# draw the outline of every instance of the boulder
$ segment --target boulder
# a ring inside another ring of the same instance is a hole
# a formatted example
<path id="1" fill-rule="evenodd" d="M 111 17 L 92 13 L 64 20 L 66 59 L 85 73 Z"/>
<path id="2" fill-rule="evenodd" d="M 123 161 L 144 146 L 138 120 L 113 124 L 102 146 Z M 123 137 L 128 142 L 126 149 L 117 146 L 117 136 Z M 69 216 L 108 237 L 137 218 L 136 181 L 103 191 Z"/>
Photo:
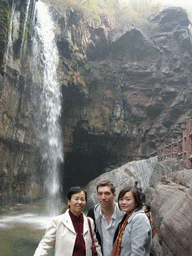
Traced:
<path id="1" fill-rule="evenodd" d="M 155 23 L 159 23 L 159 30 L 163 32 L 172 31 L 176 26 L 187 27 L 190 23 L 188 16 L 186 12 L 183 8 L 179 7 L 172 7 L 165 9 L 159 14 L 152 19 L 150 20 Z"/>
<path id="2" fill-rule="evenodd" d="M 141 60 L 142 59 L 146 57 L 147 55 L 151 55 L 151 57 L 154 53 L 157 58 L 158 51 L 157 47 L 145 37 L 142 33 L 142 32 L 137 29 L 133 28 L 134 29 L 129 30 L 119 38 L 115 41 L 111 41 L 111 51 L 114 56 L 120 58 L 126 56 L 127 59 L 130 59 L 132 55 L 135 55 L 137 59 Z"/>
<path id="3" fill-rule="evenodd" d="M 153 246 L 155 251 L 160 251 L 159 244 L 160 244 L 162 248 L 163 254 L 156 254 L 159 255 L 174 255 L 187 256 L 192 255 L 191 238 L 192 240 L 192 230 L 191 226 L 192 220 L 192 170 L 184 170 L 176 172 L 170 173 L 167 176 L 163 177 L 162 181 L 157 185 L 154 192 L 152 196 L 152 204 L 151 202 L 153 220 L 158 234 L 158 239 L 155 239 L 156 243 L 159 238 L 159 242 L 158 246 Z"/>
<path id="4" fill-rule="evenodd" d="M 117 169 L 107 172 L 99 176 L 87 184 L 86 188 L 88 195 L 87 209 L 88 208 L 97 202 L 97 198 L 96 187 L 99 182 L 105 179 L 110 179 L 115 183 L 117 196 L 122 188 L 128 186 L 133 186 L 136 179 L 138 181 L 139 187 L 141 187 L 146 194 L 146 201 L 149 202 L 151 201 L 151 195 L 153 191 L 155 186 L 162 178 L 165 174 L 170 173 L 174 171 L 183 169 L 183 163 L 179 162 L 175 159 L 168 159 L 162 162 L 158 162 L 156 157 L 152 157 L 144 160 L 130 162 L 122 166 Z"/>

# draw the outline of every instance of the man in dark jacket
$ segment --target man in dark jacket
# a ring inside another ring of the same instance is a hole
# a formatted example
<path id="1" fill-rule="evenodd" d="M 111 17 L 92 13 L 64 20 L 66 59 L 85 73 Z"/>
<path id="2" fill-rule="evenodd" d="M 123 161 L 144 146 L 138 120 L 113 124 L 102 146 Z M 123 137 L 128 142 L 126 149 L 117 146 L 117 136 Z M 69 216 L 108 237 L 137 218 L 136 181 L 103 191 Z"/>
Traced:
<path id="1" fill-rule="evenodd" d="M 138 188 L 138 190 L 140 194 L 142 203 L 145 203 L 146 199 L 145 198 L 145 194 L 146 193 L 142 192 L 142 188 Z"/>
<path id="2" fill-rule="evenodd" d="M 120 224 L 122 220 L 125 215 L 125 213 L 120 210 L 117 203 L 114 201 L 115 195 L 116 197 L 115 190 L 115 186 L 113 182 L 109 180 L 102 180 L 97 186 L 97 194 L 99 202 L 100 203 L 96 205 L 90 209 L 89 210 L 87 215 L 92 218 L 93 218 L 95 225 L 95 230 L 97 238 L 102 248 L 103 256 L 110 256 L 113 246 L 113 244 L 120 228 Z"/>

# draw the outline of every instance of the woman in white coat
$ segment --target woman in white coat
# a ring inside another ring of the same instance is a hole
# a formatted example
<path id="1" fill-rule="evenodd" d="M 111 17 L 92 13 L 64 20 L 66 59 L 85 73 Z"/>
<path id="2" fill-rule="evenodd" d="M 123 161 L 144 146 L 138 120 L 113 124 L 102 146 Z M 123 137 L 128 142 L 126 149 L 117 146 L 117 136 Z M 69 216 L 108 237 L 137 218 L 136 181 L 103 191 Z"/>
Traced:
<path id="1" fill-rule="evenodd" d="M 72 187 L 68 194 L 68 201 L 69 209 L 63 214 L 59 216 L 53 218 L 49 226 L 46 231 L 44 236 L 40 242 L 33 256 L 47 256 L 51 248 L 55 245 L 55 256 L 92 256 L 92 238 L 87 217 L 83 213 L 84 208 L 86 204 L 87 198 L 87 194 L 82 187 Z M 91 226 L 93 238 L 97 253 L 98 256 L 102 256 L 100 247 L 96 238 L 94 230 L 94 226 L 93 219 L 89 218 Z"/>

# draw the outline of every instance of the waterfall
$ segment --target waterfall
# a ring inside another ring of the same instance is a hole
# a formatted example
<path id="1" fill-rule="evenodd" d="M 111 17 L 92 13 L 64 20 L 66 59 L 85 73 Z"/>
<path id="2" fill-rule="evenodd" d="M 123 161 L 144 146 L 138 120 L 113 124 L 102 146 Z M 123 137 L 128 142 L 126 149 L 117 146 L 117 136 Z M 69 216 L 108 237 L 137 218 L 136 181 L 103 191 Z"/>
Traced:
<path id="1" fill-rule="evenodd" d="M 6 71 L 8 60 L 11 64 L 12 63 L 13 57 L 13 43 L 12 39 L 13 25 L 13 19 L 15 11 L 16 4 L 15 4 L 14 0 L 13 0 L 12 5 L 12 10 L 10 20 L 9 30 L 8 39 L 7 49 L 5 57 L 5 73 Z"/>
<path id="2" fill-rule="evenodd" d="M 61 135 L 61 131 L 59 123 L 59 119 L 61 111 L 61 98 L 60 88 L 57 79 L 57 68 L 59 60 L 58 52 L 55 40 L 54 27 L 54 23 L 51 17 L 48 7 L 45 3 L 38 1 L 36 4 L 36 8 L 35 31 L 33 41 L 33 53 L 34 57 L 33 70 L 33 81 L 36 82 L 42 86 L 41 103 L 41 113 L 42 131 L 41 135 L 42 143 L 42 150 L 43 164 L 42 168 L 45 173 L 45 181 L 44 183 L 47 196 L 47 208 L 49 213 L 54 215 L 59 213 L 60 203 L 60 190 L 59 166 L 63 160 L 63 156 Z"/>
<path id="3" fill-rule="evenodd" d="M 25 14 L 25 18 L 23 30 L 23 34 L 22 39 L 20 51 L 20 59 L 22 56 L 22 51 L 24 47 L 25 37 L 26 26 L 28 17 L 29 11 L 30 0 L 28 0 L 28 1 Z"/>
<path id="4" fill-rule="evenodd" d="M 17 20 L 18 18 L 16 12 L 15 13 L 16 5 L 17 5 L 14 0 L 13 0 L 12 5 L 12 10 L 10 18 L 9 32 L 8 36 L 8 40 L 7 49 L 5 57 L 5 72 L 6 70 L 7 65 L 9 62 L 9 66 L 14 69 L 17 66 L 14 64 L 13 55 L 13 39 L 15 31 L 14 32 L 14 28 L 15 24 L 17 27 Z M 26 29 L 27 23 L 29 16 L 30 3 L 32 5 L 34 5 L 34 0 L 28 0 L 25 12 L 25 17 L 23 26 L 21 43 L 20 50 L 20 59 L 19 57 L 20 62 L 20 66 L 22 65 L 21 63 L 23 52 L 25 51 L 26 35 Z M 17 79 L 17 84 L 19 79 L 19 74 L 18 72 Z M 19 31 L 15 32 L 18 33 L 18 32 Z M 31 9 L 33 9 L 32 7 Z"/>

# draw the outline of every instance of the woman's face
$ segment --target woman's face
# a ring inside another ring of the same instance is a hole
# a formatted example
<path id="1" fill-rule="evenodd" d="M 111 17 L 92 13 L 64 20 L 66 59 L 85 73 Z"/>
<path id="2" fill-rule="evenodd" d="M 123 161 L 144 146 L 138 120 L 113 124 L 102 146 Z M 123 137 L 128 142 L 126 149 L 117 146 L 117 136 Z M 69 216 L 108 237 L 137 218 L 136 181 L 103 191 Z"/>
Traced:
<path id="1" fill-rule="evenodd" d="M 78 216 L 79 216 L 84 209 L 84 208 L 86 204 L 86 199 L 85 194 L 82 190 L 81 192 L 74 194 L 72 196 L 70 200 L 68 200 L 68 204 L 70 207 L 71 212 L 75 215 Z"/>
<path id="2" fill-rule="evenodd" d="M 119 205 L 120 209 L 128 214 L 134 210 L 136 209 L 136 207 L 135 200 L 131 191 L 128 192 L 127 191 L 121 199 L 119 199 Z"/>

